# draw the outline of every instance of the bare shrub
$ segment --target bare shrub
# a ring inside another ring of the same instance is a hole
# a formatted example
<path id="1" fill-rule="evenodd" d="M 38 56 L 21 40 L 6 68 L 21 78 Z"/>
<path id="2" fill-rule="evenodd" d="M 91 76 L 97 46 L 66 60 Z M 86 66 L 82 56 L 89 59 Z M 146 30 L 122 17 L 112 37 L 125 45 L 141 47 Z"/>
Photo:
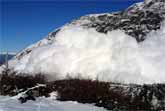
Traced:
<path id="1" fill-rule="evenodd" d="M 28 88 L 32 87 L 39 83 L 43 83 L 42 84 L 46 83 L 46 81 L 45 76 L 41 74 L 37 74 L 34 76 L 25 74 L 21 74 L 17 75 L 15 73 L 9 74 L 8 74 L 4 73 L 6 74 L 1 74 L 0 85 L 0 91 L 1 95 L 14 95 L 18 93 L 20 89 L 25 90 Z"/>
<path id="2" fill-rule="evenodd" d="M 107 82 L 102 82 L 97 80 L 83 79 L 79 79 L 68 77 L 68 79 L 61 80 L 51 81 L 48 82 L 44 74 L 37 74 L 34 76 L 25 74 L 21 74 L 17 75 L 14 73 L 7 74 L 5 73 L 1 74 L 0 85 L 0 93 L 3 95 L 15 95 L 19 93 L 20 91 L 24 91 L 28 89 L 29 88 L 36 86 L 38 83 L 45 84 L 45 87 L 34 88 L 32 91 L 34 97 L 42 96 L 46 96 L 47 97 L 51 92 L 55 91 L 59 94 L 58 95 L 57 99 L 63 101 L 77 101 L 81 103 L 93 103 L 97 106 L 99 106 L 112 110 L 116 109 L 125 110 L 148 110 L 152 111 L 156 110 L 165 109 L 165 103 L 162 102 L 165 100 L 165 84 L 140 85 L 132 84 L 123 84 Z M 157 106 L 152 106 L 152 102 L 154 96 L 156 98 L 158 102 Z"/>

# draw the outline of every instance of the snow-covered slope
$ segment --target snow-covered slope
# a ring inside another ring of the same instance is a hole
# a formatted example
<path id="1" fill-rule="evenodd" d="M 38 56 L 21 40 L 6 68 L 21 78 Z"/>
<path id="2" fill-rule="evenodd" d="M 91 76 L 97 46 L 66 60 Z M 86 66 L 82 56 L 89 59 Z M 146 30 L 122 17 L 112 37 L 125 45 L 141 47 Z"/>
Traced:
<path id="1" fill-rule="evenodd" d="M 33 74 L 42 73 L 47 74 L 50 78 L 57 79 L 62 79 L 69 75 L 69 76 L 74 77 L 79 77 L 103 80 L 104 81 L 108 81 L 130 83 L 165 83 L 164 67 L 165 63 L 164 57 L 165 53 L 165 25 L 163 21 L 165 17 L 165 0 L 147 0 L 144 2 L 138 3 L 131 6 L 123 11 L 113 13 L 95 14 L 87 15 L 79 18 L 52 32 L 46 37 L 38 42 L 28 47 L 17 54 L 9 63 L 9 68 L 19 73 L 24 73 Z M 4 66 L 0 68 L 1 72 Z"/>
<path id="2" fill-rule="evenodd" d="M 52 100 L 49 98 L 39 98 L 35 101 L 29 101 L 26 103 L 22 104 L 21 105 L 17 99 L 12 99 L 14 98 L 8 97 L 0 96 L 0 111 L 108 111 L 103 108 L 99 108 L 95 106 L 87 104 L 82 104 L 75 102 L 61 102 L 53 100 Z"/>

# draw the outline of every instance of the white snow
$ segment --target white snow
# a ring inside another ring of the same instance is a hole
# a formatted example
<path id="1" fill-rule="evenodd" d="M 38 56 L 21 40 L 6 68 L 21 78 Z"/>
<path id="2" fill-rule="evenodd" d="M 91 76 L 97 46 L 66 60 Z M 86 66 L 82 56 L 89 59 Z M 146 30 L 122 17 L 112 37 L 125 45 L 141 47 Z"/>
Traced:
<path id="1" fill-rule="evenodd" d="M 82 104 L 75 102 L 67 101 L 69 102 L 61 102 L 54 100 L 53 100 L 49 98 L 45 98 L 43 97 L 39 98 L 38 97 L 36 101 L 27 101 L 27 102 L 23 104 L 19 103 L 19 101 L 6 96 L 0 96 L 0 111 L 108 111 L 103 108 L 100 108 L 93 105 L 87 104 Z"/>
<path id="2" fill-rule="evenodd" d="M 44 84 L 37 84 L 36 86 L 29 88 L 26 90 L 16 95 L 11 97 L 10 99 L 20 99 L 18 98 L 22 97 L 26 96 L 26 93 L 31 90 L 41 87 L 46 87 L 46 85 Z M 51 95 L 49 96 L 53 98 Z M 21 88 L 19 91 L 22 90 Z M 53 93 L 53 92 L 52 91 L 52 93 Z M 57 93 L 56 92 L 56 94 L 57 94 Z M 57 95 L 56 96 L 57 98 Z M 54 96 L 54 98 L 55 98 L 55 97 Z"/>
<path id="3" fill-rule="evenodd" d="M 56 91 L 54 91 L 49 94 L 51 99 L 54 100 L 58 99 L 58 92 Z"/>
<path id="4" fill-rule="evenodd" d="M 31 53 L 25 56 L 18 62 L 13 65 L 16 71 L 34 74 L 35 73 L 40 73 L 47 74 L 50 79 L 63 79 L 68 75 L 72 77 L 78 77 L 94 79 L 98 79 L 102 81 L 107 81 L 127 83 L 136 83 L 140 84 L 147 83 L 165 83 L 165 67 L 165 58 L 165 24 L 163 24 L 161 30 L 156 31 L 151 33 L 147 35 L 147 39 L 143 42 L 139 44 L 134 38 L 127 35 L 123 32 L 119 30 L 112 31 L 107 34 L 103 34 L 98 32 L 93 29 L 85 29 L 81 27 L 75 26 L 64 26 L 56 36 L 53 43 L 51 44 L 44 45 L 34 49 Z"/>

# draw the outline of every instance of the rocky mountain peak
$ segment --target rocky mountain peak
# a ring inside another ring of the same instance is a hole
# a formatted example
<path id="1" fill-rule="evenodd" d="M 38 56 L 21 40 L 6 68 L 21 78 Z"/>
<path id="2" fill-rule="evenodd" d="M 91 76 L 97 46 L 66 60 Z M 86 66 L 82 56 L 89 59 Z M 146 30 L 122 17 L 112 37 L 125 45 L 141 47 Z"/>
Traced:
<path id="1" fill-rule="evenodd" d="M 165 2 L 164 0 L 147 0 L 143 1 L 146 3 L 150 3 L 153 2 L 151 3 L 161 2 Z"/>
<path id="2" fill-rule="evenodd" d="M 102 33 L 106 33 L 109 31 L 115 30 L 117 29 L 124 30 L 126 34 L 127 34 L 135 38 L 136 38 L 137 41 L 140 42 L 144 41 L 145 39 L 146 34 L 153 30 L 161 29 L 160 28 L 161 22 L 164 20 L 165 16 L 165 1 L 163 0 L 146 0 L 146 1 L 134 4 L 126 9 L 126 10 L 121 11 L 112 13 L 98 14 L 93 14 L 81 17 L 80 19 L 76 20 L 71 23 L 73 25 L 79 25 L 85 27 L 92 28 L 96 28 L 97 31 Z"/>

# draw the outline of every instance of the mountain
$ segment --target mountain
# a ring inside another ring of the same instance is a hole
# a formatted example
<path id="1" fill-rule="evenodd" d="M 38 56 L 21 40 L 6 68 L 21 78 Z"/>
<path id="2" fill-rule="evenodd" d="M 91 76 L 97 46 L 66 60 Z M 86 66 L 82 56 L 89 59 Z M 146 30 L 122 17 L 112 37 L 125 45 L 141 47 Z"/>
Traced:
<path id="1" fill-rule="evenodd" d="M 0 54 L 0 66 L 5 63 L 6 54 Z M 16 55 L 14 54 L 8 54 L 8 60 L 9 60 Z"/>
<path id="2" fill-rule="evenodd" d="M 133 5 L 122 11 L 110 13 L 96 14 L 92 14 L 80 17 L 80 18 L 72 21 L 48 34 L 48 36 L 34 44 L 33 44 L 19 52 L 13 59 L 9 61 L 9 66 L 10 70 L 14 70 L 18 73 L 24 73 L 33 74 L 42 73 L 46 74 L 50 78 L 57 79 L 61 79 L 66 78 L 66 76 L 87 78 L 94 79 L 98 79 L 102 81 L 109 81 L 125 83 L 136 83 L 140 84 L 147 83 L 165 83 L 164 68 L 165 62 L 163 58 L 165 54 L 165 41 L 162 36 L 165 36 L 165 27 L 164 23 L 165 13 L 165 0 L 146 0 L 143 2 L 137 3 Z M 0 69 L 2 71 L 4 66 L 3 65 Z"/>

